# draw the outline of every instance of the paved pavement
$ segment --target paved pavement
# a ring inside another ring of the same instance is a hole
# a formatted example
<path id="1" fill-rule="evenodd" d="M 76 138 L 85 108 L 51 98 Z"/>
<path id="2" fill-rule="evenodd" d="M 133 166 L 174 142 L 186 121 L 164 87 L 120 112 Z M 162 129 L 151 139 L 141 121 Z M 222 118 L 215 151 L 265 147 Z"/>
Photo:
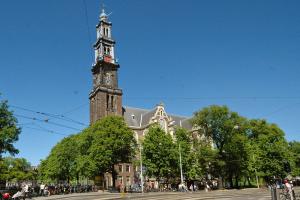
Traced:
<path id="1" fill-rule="evenodd" d="M 101 192 L 85 193 L 74 194 L 64 195 L 58 195 L 47 197 L 42 197 L 34 198 L 34 200 L 55 200 L 53 199 L 62 200 L 103 200 L 124 199 L 147 200 L 208 200 L 214 199 L 227 200 L 271 200 L 270 192 L 265 189 L 244 189 L 242 190 L 220 190 L 208 192 L 201 191 L 197 192 L 188 192 L 184 193 L 178 192 L 162 192 L 139 194 L 141 193 L 126 194 Z"/>

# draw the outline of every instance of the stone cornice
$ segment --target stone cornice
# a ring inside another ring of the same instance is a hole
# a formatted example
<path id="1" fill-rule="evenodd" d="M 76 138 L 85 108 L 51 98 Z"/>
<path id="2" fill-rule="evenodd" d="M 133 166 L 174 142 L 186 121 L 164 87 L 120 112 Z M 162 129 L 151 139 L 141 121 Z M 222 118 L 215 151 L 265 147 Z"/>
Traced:
<path id="1" fill-rule="evenodd" d="M 90 100 L 98 91 L 100 91 L 108 93 L 121 95 L 123 94 L 121 89 L 115 88 L 109 88 L 101 86 L 99 86 L 97 87 L 91 91 L 91 93 L 89 95 Z"/>

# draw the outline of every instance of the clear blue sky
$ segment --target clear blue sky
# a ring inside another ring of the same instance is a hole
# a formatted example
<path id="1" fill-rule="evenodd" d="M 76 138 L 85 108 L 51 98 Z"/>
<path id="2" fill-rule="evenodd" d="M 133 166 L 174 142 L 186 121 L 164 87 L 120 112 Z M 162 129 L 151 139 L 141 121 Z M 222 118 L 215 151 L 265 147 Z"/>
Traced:
<path id="1" fill-rule="evenodd" d="M 231 0 L 225 1 L 217 0 L 147 0 L 113 0 L 104 2 L 113 24 L 113 36 L 117 42 L 116 53 L 120 63 L 119 83 L 124 93 L 123 99 L 124 105 L 151 109 L 159 102 L 164 101 L 167 112 L 191 117 L 194 112 L 210 104 L 227 105 L 232 109 L 249 118 L 265 118 L 270 122 L 278 124 L 285 132 L 288 140 L 300 140 L 300 11 L 300 1 L 296 0 L 283 1 L 269 0 Z M 18 156 L 27 158 L 33 165 L 38 164 L 40 159 L 45 158 L 53 146 L 66 135 L 72 134 L 85 127 L 78 122 L 89 124 L 88 95 L 91 89 L 92 78 L 90 70 L 92 62 L 91 42 L 95 41 L 95 29 L 100 11 L 101 0 L 86 0 L 87 17 L 85 13 L 85 5 L 83 0 L 50 0 L 46 1 L 34 0 L 1 0 L 0 6 L 0 85 L 1 99 L 7 99 L 11 105 L 39 112 L 64 115 L 65 121 L 11 106 L 23 128 L 20 138 L 16 145 L 21 151 Z M 78 123 L 66 121 L 70 118 Z M 42 121 L 49 119 L 48 123 Z"/>

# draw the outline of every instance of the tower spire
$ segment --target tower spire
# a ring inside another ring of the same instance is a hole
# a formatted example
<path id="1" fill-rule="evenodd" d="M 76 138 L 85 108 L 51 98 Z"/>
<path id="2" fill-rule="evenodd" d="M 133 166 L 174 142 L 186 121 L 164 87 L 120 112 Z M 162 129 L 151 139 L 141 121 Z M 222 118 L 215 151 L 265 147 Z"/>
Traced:
<path id="1" fill-rule="evenodd" d="M 105 12 L 105 6 L 103 2 L 102 5 L 100 17 L 100 21 L 103 20 L 103 21 L 107 21 L 108 16 Z"/>

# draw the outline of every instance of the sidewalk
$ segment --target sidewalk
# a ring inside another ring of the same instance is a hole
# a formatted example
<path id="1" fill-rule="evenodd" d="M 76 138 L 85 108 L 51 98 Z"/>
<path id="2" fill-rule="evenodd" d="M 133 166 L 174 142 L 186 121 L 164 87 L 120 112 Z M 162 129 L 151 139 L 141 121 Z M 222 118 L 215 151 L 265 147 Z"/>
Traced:
<path id="1" fill-rule="evenodd" d="M 104 191 L 97 191 L 99 192 L 95 192 L 79 193 L 65 194 L 59 195 L 45 196 L 35 197 L 31 199 L 36 200 L 49 200 L 60 199 L 64 199 L 72 197 L 78 197 L 83 196 L 81 197 L 88 196 L 96 196 L 94 197 L 106 195 L 111 195 L 114 193 L 110 193 L 106 191 L 102 192 Z M 118 195 L 120 195 L 119 193 Z"/>

